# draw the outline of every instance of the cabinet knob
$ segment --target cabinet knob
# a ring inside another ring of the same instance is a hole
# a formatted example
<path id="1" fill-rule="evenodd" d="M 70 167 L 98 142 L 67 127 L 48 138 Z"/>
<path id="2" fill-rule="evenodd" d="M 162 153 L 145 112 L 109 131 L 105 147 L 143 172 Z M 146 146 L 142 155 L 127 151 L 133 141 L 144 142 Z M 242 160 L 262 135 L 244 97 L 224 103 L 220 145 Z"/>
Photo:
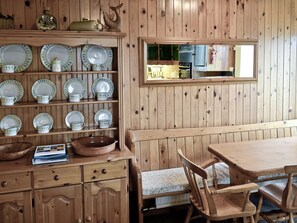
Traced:
<path id="1" fill-rule="evenodd" d="M 102 169 L 101 173 L 102 171 L 102 174 L 106 174 L 107 172 L 107 170 L 106 169 Z"/>
<path id="2" fill-rule="evenodd" d="M 8 184 L 8 182 L 7 181 L 3 181 L 1 184 L 2 187 L 6 187 Z"/>
<path id="3" fill-rule="evenodd" d="M 79 220 L 78 218 L 76 222 L 78 223 L 82 223 L 82 219 L 79 218 Z"/>
<path id="4" fill-rule="evenodd" d="M 86 222 L 91 222 L 92 219 L 91 216 L 89 216 L 86 218 Z"/>
<path id="5" fill-rule="evenodd" d="M 57 175 L 55 175 L 54 178 L 54 180 L 58 181 L 59 180 L 59 176 Z"/>

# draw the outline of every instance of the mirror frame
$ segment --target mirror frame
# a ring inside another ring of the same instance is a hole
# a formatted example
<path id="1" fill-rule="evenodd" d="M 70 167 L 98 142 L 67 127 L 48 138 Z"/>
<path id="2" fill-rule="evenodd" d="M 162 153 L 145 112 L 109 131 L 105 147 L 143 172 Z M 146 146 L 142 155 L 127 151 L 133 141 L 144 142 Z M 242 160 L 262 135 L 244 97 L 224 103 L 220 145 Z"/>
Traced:
<path id="1" fill-rule="evenodd" d="M 258 41 L 255 39 L 195 39 L 182 37 L 178 38 L 169 37 L 163 38 L 139 37 L 139 61 L 140 69 L 139 67 L 140 77 L 140 86 L 157 85 L 182 85 L 186 84 L 209 83 L 220 83 L 249 82 L 253 82 L 257 81 L 258 77 Z M 254 45 L 254 62 L 253 77 L 244 77 L 226 76 L 206 77 L 178 79 L 150 80 L 148 79 L 147 68 L 147 52 L 148 44 L 166 44 L 197 45 L 201 44 L 202 45 Z"/>

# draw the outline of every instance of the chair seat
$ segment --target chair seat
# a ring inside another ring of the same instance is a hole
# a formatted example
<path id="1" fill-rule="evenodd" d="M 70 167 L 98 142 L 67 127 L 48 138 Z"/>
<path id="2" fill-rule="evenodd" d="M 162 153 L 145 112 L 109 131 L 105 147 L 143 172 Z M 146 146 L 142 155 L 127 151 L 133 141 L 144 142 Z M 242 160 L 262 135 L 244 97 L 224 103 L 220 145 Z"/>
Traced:
<path id="1" fill-rule="evenodd" d="M 190 189 L 188 181 L 184 172 L 183 167 L 177 167 L 179 168 L 174 168 L 158 170 L 142 172 L 142 183 L 143 195 L 146 196 L 156 195 L 170 193 L 184 193 L 189 191 Z M 217 176 L 217 180 L 218 184 L 230 184 L 229 171 L 228 166 L 224 163 L 216 163 L 215 166 Z M 209 186 L 213 185 L 214 176 L 213 175 L 212 166 L 206 168 L 209 177 L 208 182 Z M 199 182 L 199 185 L 202 186 L 202 182 Z"/>
<path id="2" fill-rule="evenodd" d="M 256 207 L 253 203 L 249 201 L 246 208 L 244 212 L 242 212 L 242 210 L 244 199 L 244 195 L 242 194 L 232 194 L 228 193 L 230 194 L 217 194 L 213 196 L 215 205 L 217 209 L 217 214 L 215 214 L 211 215 L 208 209 L 204 211 L 200 209 L 201 214 L 204 215 L 211 220 L 217 221 L 224 220 L 232 218 L 236 218 L 254 215 L 256 212 Z M 193 199 L 193 196 L 189 196 L 191 200 L 194 205 L 197 204 Z M 206 196 L 205 195 L 204 191 L 201 191 L 204 196 Z"/>
<path id="3" fill-rule="evenodd" d="M 290 212 L 295 212 L 297 211 L 297 207 L 292 208 L 288 208 L 283 205 L 282 204 L 282 200 L 283 192 L 286 186 L 286 182 L 282 183 L 279 183 L 269 184 L 259 188 L 259 193 L 261 193 L 263 197 L 264 197 L 267 199 L 279 208 L 280 208 L 285 211 Z M 297 186 L 296 184 L 292 184 L 293 190 L 297 190 Z"/>

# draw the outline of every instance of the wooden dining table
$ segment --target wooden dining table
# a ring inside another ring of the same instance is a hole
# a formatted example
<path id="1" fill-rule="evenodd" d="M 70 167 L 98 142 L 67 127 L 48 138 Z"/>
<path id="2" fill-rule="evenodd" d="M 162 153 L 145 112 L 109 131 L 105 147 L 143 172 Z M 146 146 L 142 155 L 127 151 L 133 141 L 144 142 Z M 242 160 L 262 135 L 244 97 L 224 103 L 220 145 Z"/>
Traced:
<path id="1" fill-rule="evenodd" d="M 289 165 L 297 165 L 297 137 L 286 137 L 284 138 L 266 139 L 262 140 L 246 141 L 215 144 L 210 144 L 208 148 L 209 152 L 211 153 L 229 166 L 231 184 L 236 184 L 245 183 L 248 181 L 257 181 L 262 176 L 268 176 L 284 174 L 284 166 Z"/>

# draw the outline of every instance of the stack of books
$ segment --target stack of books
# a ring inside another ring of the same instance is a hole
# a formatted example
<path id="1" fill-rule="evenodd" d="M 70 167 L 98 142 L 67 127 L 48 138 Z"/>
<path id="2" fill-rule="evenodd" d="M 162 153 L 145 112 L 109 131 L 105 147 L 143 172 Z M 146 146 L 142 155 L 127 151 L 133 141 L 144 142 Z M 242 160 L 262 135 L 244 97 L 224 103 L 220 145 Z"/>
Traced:
<path id="1" fill-rule="evenodd" d="M 42 164 L 54 163 L 61 162 L 66 162 L 68 161 L 68 157 L 66 148 L 65 144 L 56 144 L 52 145 L 47 145 L 37 146 L 35 150 L 34 155 L 32 159 L 32 163 L 33 165 Z"/>

